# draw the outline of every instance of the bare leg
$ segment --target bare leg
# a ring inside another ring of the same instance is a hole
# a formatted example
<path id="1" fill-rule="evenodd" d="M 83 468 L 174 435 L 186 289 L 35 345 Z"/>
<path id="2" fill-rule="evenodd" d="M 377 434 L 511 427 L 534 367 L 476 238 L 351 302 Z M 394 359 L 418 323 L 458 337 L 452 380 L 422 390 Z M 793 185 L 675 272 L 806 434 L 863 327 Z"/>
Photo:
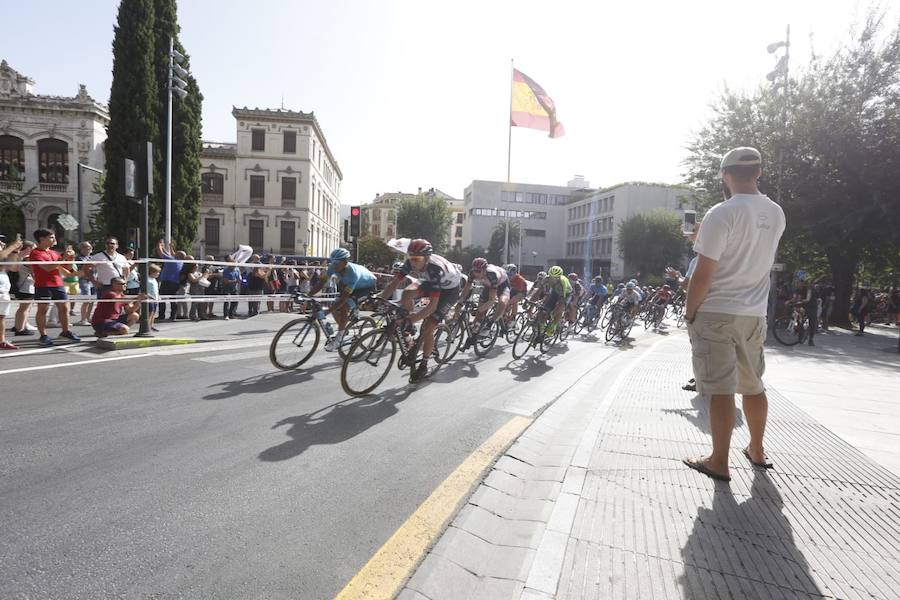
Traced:
<path id="1" fill-rule="evenodd" d="M 744 414 L 750 433 L 750 443 L 748 449 L 749 454 L 754 462 L 761 463 L 765 461 L 765 455 L 763 441 L 767 419 L 768 405 L 767 396 L 765 392 L 753 395 L 743 395 L 742 402 Z"/>
<path id="2" fill-rule="evenodd" d="M 37 308 L 35 318 L 40 337 L 46 335 L 46 321 L 47 313 L 51 305 L 46 303 L 40 303 Z"/>
<path id="3" fill-rule="evenodd" d="M 730 443 L 736 416 L 734 394 L 726 395 L 712 395 L 710 402 L 710 425 L 713 447 L 712 454 L 705 458 L 691 459 L 690 462 L 701 464 L 714 473 L 727 477 L 729 473 L 728 460 Z"/>
<path id="4" fill-rule="evenodd" d="M 69 305 L 66 301 L 56 304 L 57 311 L 62 332 L 69 331 Z"/>
<path id="5" fill-rule="evenodd" d="M 21 331 L 25 329 L 29 312 L 31 307 L 32 302 L 22 302 L 16 312 L 14 325 L 16 331 Z"/>

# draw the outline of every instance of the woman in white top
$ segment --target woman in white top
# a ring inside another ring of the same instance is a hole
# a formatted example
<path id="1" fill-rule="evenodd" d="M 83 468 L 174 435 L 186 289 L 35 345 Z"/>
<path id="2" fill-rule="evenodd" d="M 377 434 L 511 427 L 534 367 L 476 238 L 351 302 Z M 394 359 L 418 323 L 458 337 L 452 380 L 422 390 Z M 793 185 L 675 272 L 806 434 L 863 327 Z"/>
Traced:
<path id="1" fill-rule="evenodd" d="M 29 326 L 27 322 L 32 303 L 29 299 L 33 299 L 35 291 L 34 279 L 30 265 L 18 265 L 18 284 L 16 294 L 16 298 L 20 300 L 20 304 L 15 316 L 15 331 L 14 335 L 32 335 L 36 329 Z M 22 247 L 19 253 L 19 259 L 24 262 L 29 260 L 30 254 L 35 247 L 35 243 L 31 241 L 23 241 Z"/>

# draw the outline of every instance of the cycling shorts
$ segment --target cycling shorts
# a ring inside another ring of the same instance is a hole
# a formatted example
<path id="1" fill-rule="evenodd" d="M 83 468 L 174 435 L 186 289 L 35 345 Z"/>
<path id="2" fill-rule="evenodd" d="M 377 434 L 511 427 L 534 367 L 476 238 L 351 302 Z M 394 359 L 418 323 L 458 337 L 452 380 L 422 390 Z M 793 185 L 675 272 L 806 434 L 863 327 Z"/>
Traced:
<path id="1" fill-rule="evenodd" d="M 346 303 L 347 306 L 351 311 L 357 307 L 357 301 L 363 299 L 376 293 L 376 286 L 370 286 L 356 289 L 355 288 L 352 292 Z"/>
<path id="2" fill-rule="evenodd" d="M 429 297 L 432 302 L 437 298 L 437 307 L 433 313 L 429 317 L 439 324 L 445 319 L 448 312 L 454 306 L 458 299 L 461 291 L 459 286 L 448 289 L 443 289 L 435 285 L 424 285 L 420 286 L 409 286 L 418 290 L 418 297 Z"/>
<path id="3" fill-rule="evenodd" d="M 497 285 L 496 292 L 497 290 L 497 302 L 508 302 L 510 298 L 510 287 L 507 281 Z M 483 304 L 489 299 L 489 288 L 485 287 L 481 289 L 480 298 L 480 302 Z"/>
<path id="4" fill-rule="evenodd" d="M 556 291 L 552 290 L 544 297 L 542 304 L 542 308 L 550 312 L 551 312 L 555 309 L 561 298 L 561 297 Z"/>

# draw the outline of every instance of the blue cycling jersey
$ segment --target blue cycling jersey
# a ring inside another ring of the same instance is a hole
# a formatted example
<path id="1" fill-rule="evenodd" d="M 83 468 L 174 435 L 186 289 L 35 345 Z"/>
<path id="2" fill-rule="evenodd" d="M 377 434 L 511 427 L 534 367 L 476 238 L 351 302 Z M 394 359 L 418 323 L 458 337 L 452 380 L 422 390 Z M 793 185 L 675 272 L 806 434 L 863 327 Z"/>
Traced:
<path id="1" fill-rule="evenodd" d="M 589 287 L 589 291 L 594 295 L 604 296 L 608 296 L 608 290 L 604 284 L 594 284 L 592 283 Z"/>
<path id="2" fill-rule="evenodd" d="M 333 265 L 329 265 L 326 274 L 326 278 L 336 274 L 339 278 L 340 287 L 352 291 L 376 286 L 376 278 L 368 269 L 355 263 L 348 262 L 345 268 L 341 273 L 337 273 L 334 269 Z"/>

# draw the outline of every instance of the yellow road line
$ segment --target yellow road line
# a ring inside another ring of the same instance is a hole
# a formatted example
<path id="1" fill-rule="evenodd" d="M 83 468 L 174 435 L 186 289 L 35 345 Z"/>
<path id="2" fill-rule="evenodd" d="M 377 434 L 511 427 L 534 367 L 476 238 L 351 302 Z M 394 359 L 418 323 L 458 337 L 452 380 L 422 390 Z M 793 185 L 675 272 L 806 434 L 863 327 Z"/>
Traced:
<path id="1" fill-rule="evenodd" d="M 478 448 L 452 473 L 445 479 L 353 578 L 337 596 L 336 600 L 364 599 L 369 600 L 383 599 L 388 600 L 395 597 L 469 494 L 473 486 L 496 459 L 521 433 L 532 422 L 529 418 L 517 416 L 505 424 Z"/>

